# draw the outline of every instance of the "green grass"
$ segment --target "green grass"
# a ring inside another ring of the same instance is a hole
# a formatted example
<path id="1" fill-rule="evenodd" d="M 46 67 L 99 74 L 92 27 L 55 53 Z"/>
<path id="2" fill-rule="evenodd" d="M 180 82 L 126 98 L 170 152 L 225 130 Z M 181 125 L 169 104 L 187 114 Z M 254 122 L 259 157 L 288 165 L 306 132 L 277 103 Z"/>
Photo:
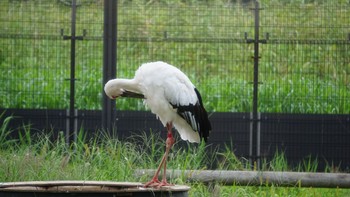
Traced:
<path id="1" fill-rule="evenodd" d="M 119 1 L 118 16 L 117 76 L 130 78 L 141 63 L 159 60 L 166 61 L 178 67 L 185 72 L 199 89 L 208 111 L 231 112 L 248 112 L 252 110 L 253 52 L 253 45 L 244 43 L 246 31 L 248 38 L 254 38 L 254 24 L 252 12 L 248 9 L 251 5 L 244 6 L 219 0 L 213 1 L 136 1 Z M 265 33 L 269 33 L 269 43 L 260 45 L 259 86 L 259 112 L 308 113 L 331 113 L 350 114 L 350 49 L 347 39 L 350 16 L 348 2 L 344 0 L 334 1 L 299 1 L 261 1 L 261 39 Z M 61 30 L 65 36 L 70 33 L 70 8 L 60 3 L 48 1 L 19 1 L 1 1 L 0 32 L 0 72 L 2 76 L 0 83 L 0 108 L 31 108 L 58 109 L 67 108 L 69 103 L 70 48 L 70 43 L 62 39 Z M 98 0 L 78 7 L 77 20 L 77 34 L 82 35 L 85 29 L 87 33 L 83 41 L 77 41 L 76 56 L 76 98 L 75 107 L 79 109 L 101 109 L 101 100 L 103 92 L 102 75 L 103 2 Z M 129 100 L 117 100 L 117 107 L 121 110 L 145 110 L 141 101 Z M 294 43 L 289 40 L 299 41 Z"/>
<path id="2" fill-rule="evenodd" d="M 164 141 L 156 132 L 150 135 L 136 134 L 126 140 L 121 141 L 103 132 L 96 132 L 96 136 L 87 140 L 83 130 L 80 131 L 76 142 L 68 147 L 62 132 L 54 139 L 52 134 L 36 134 L 30 133 L 30 127 L 26 126 L 22 128 L 22 134 L 18 140 L 8 140 L 11 132 L 5 125 L 1 130 L 0 165 L 0 182 L 23 181 L 71 180 L 119 181 L 146 182 L 151 177 L 137 177 L 133 175 L 136 169 L 153 169 L 157 167 L 164 150 Z M 187 182 L 185 177 L 171 179 L 171 183 L 190 185 L 190 196 L 211 196 L 213 189 L 220 192 L 220 196 L 333 196 L 350 196 L 350 189 L 303 188 L 299 186 L 289 187 L 280 187 L 276 185 L 269 186 L 265 185 L 259 186 L 242 186 L 234 184 L 230 186 L 225 186 L 219 183 L 213 183 L 209 186 L 199 182 Z M 169 156 L 168 169 L 189 170 L 195 170 L 208 169 L 215 165 L 217 170 L 247 170 L 247 161 L 242 158 L 237 158 L 228 145 L 224 151 L 213 151 L 217 154 L 210 156 L 206 153 L 206 148 L 204 144 L 199 145 L 189 144 L 187 148 L 182 148 L 176 143 Z M 317 167 L 317 161 L 307 157 L 296 169 L 290 168 L 283 152 L 277 152 L 273 160 L 263 162 L 263 169 L 273 171 L 302 171 L 313 172 Z M 326 172 L 332 172 L 330 168 L 326 168 Z"/>

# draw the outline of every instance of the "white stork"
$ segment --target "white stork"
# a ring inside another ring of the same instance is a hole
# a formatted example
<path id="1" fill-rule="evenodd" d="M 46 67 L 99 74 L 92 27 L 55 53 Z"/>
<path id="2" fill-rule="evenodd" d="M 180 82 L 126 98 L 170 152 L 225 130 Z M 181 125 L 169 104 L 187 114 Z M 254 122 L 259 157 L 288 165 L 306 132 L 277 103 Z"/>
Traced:
<path id="1" fill-rule="evenodd" d="M 170 185 L 166 179 L 166 161 L 170 150 L 175 141 L 172 132 L 173 125 L 179 134 L 181 138 L 190 142 L 195 142 L 199 143 L 202 140 L 207 141 L 208 136 L 211 129 L 211 125 L 209 121 L 207 113 L 202 102 L 201 95 L 186 75 L 177 68 L 164 62 L 154 62 L 142 64 L 136 72 L 133 79 L 116 79 L 110 80 L 105 84 L 104 91 L 109 98 L 114 99 L 121 97 L 131 97 L 144 99 L 147 106 L 151 109 L 152 113 L 156 114 L 162 123 L 167 129 L 166 149 L 160 164 L 154 176 L 145 186 L 165 186 Z M 164 166 L 163 179 L 159 182 L 158 177 L 162 165 Z"/>

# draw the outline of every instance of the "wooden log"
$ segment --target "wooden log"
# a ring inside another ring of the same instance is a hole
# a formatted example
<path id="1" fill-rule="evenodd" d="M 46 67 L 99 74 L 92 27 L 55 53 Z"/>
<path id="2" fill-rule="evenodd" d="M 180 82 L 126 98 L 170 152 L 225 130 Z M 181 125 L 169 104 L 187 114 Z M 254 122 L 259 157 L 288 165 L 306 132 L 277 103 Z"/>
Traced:
<path id="1" fill-rule="evenodd" d="M 285 172 L 263 171 L 227 171 L 205 170 L 170 170 L 170 168 L 167 172 L 167 178 L 174 178 L 183 177 L 192 182 L 204 182 L 202 183 L 218 182 L 227 185 L 231 185 L 262 186 L 270 186 L 272 185 L 284 187 L 308 187 L 331 188 L 350 188 L 350 174 L 344 173 L 318 173 L 296 172 Z M 135 173 L 136 176 L 145 176 L 143 175 L 152 176 L 155 172 L 155 170 L 137 170 Z"/>

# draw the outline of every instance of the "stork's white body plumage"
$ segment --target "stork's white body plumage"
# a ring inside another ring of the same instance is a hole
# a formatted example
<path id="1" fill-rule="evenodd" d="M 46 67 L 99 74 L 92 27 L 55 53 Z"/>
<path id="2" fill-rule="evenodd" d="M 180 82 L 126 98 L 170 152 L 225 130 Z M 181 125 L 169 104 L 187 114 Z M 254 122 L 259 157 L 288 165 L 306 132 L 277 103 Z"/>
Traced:
<path id="1" fill-rule="evenodd" d="M 165 127 L 167 123 L 172 122 L 177 131 L 179 132 L 180 136 L 183 140 L 187 140 L 191 142 L 200 142 L 200 137 L 198 131 L 196 131 L 178 114 L 176 109 L 171 104 L 175 105 L 186 106 L 190 104 L 194 105 L 199 101 L 194 90 L 194 86 L 186 75 L 185 75 L 177 68 L 163 62 L 156 62 L 154 63 L 143 64 L 136 72 L 134 79 L 137 84 L 139 84 L 139 88 L 146 98 L 145 102 L 154 114 L 155 113 Z"/>
<path id="2" fill-rule="evenodd" d="M 187 140 L 190 142 L 200 142 L 202 137 L 206 141 L 211 127 L 206 110 L 204 109 L 201 97 L 198 91 L 186 75 L 177 68 L 164 62 L 158 62 L 144 63 L 137 70 L 133 79 L 114 79 L 107 82 L 104 89 L 106 93 L 110 98 L 114 99 L 118 97 L 131 97 L 144 98 L 146 104 L 151 110 L 159 118 L 163 125 L 167 127 L 168 131 L 167 148 L 165 156 L 166 159 L 169 150 L 173 142 L 173 139 L 171 133 L 171 128 L 174 126 L 183 140 Z M 158 170 L 167 161 L 163 158 Z M 152 183 L 156 182 L 155 177 L 159 175 L 156 173 Z M 169 138 L 172 143 L 168 142 Z"/>

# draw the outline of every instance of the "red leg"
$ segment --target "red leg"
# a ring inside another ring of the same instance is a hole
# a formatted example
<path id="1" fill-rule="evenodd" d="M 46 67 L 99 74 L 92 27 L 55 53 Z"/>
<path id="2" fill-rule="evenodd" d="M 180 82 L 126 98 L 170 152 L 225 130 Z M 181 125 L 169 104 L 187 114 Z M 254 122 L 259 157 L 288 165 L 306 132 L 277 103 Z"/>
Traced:
<path id="1" fill-rule="evenodd" d="M 166 176 L 166 162 L 169 152 L 175 141 L 175 140 L 172 135 L 172 124 L 170 123 L 169 122 L 166 126 L 168 131 L 166 143 L 166 150 L 159 165 L 155 174 L 151 180 L 144 185 L 145 187 L 152 186 L 158 186 L 156 187 L 164 186 L 168 186 L 172 184 L 167 183 Z M 158 179 L 159 173 L 162 166 L 164 166 L 164 168 L 163 177 L 161 183 Z"/>
<path id="2" fill-rule="evenodd" d="M 153 186 L 155 186 L 159 184 L 160 182 L 158 178 L 160 170 L 164 163 L 166 159 L 166 155 L 164 154 L 160 163 L 155 174 L 152 179 L 148 182 L 144 184 L 144 187 Z"/>
<path id="3" fill-rule="evenodd" d="M 168 130 L 168 134 L 166 142 L 166 159 L 168 156 L 169 152 L 175 142 L 175 140 L 172 135 L 172 126 L 169 128 L 167 125 Z M 173 184 L 169 184 L 166 179 L 166 168 L 167 164 L 166 166 L 167 159 L 166 160 L 165 158 L 164 164 L 164 168 L 163 177 L 161 183 L 160 182 L 159 186 L 169 186 Z"/>

